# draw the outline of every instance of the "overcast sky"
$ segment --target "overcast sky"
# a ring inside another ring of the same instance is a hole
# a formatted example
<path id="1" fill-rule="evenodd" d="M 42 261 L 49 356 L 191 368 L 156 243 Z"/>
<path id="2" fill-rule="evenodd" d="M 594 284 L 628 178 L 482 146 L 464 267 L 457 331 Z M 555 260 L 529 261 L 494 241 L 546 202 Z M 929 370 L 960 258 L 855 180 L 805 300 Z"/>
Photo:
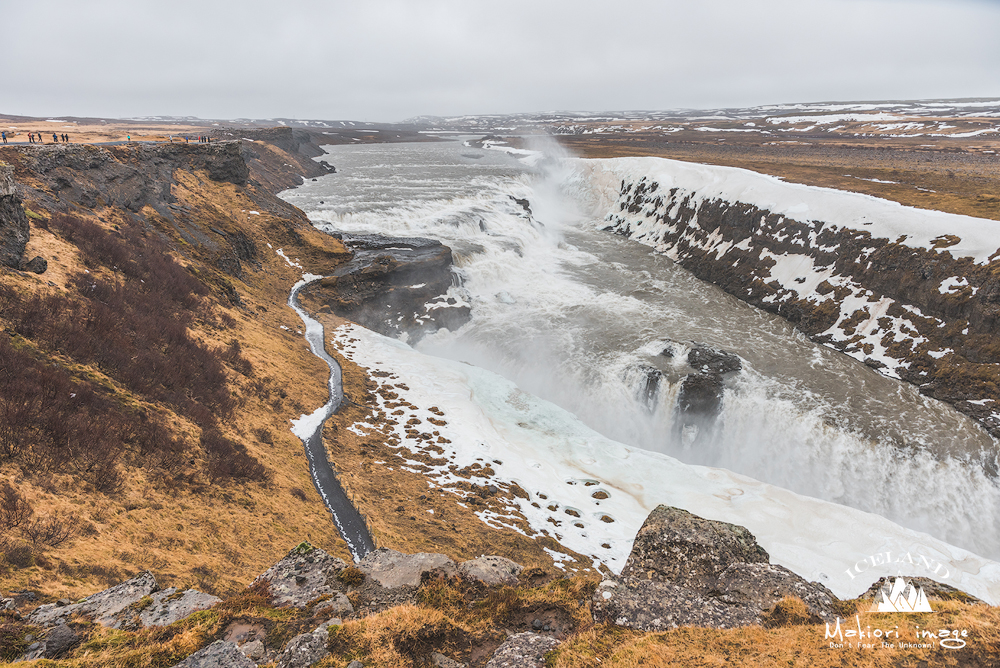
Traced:
<path id="1" fill-rule="evenodd" d="M 4 29 L 0 47 L 0 113 L 45 116 L 66 115 L 116 117 L 157 115 L 395 121 L 415 116 L 545 111 L 704 108 L 808 101 L 1000 97 L 1000 0 L 502 0 L 286 0 L 279 2 L 251 0 L 3 0 L 0 16 Z"/>

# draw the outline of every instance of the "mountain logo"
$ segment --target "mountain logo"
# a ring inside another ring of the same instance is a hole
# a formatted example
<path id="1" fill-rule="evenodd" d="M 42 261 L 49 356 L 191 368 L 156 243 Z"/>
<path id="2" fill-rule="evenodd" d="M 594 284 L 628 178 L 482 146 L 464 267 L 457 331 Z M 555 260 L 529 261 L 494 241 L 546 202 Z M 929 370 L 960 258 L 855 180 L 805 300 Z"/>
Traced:
<path id="1" fill-rule="evenodd" d="M 901 612 L 905 613 L 918 612 L 931 612 L 932 610 L 928 600 L 922 588 L 906 581 L 901 577 L 897 577 L 887 595 L 885 588 L 880 591 L 882 599 L 872 608 L 871 612 Z"/>

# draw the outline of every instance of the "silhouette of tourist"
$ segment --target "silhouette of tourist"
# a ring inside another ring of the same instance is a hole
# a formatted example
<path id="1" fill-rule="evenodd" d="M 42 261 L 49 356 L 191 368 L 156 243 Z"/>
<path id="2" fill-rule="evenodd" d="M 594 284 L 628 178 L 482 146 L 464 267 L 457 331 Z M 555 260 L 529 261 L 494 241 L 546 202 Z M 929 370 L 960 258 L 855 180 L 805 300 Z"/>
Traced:
<path id="1" fill-rule="evenodd" d="M 0 135 L 2 135 L 2 139 L 4 144 L 7 144 L 7 139 L 6 132 L 0 132 Z"/>

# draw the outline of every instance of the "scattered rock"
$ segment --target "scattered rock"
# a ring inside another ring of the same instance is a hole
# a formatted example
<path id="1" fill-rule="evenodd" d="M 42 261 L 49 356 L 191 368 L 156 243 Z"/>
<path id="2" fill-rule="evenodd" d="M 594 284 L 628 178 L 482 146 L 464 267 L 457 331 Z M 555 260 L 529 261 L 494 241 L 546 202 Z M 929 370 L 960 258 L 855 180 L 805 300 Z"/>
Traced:
<path id="1" fill-rule="evenodd" d="M 26 271 L 38 274 L 44 273 L 47 269 L 47 260 L 40 256 L 37 256 L 29 261 L 23 263 L 20 268 L 22 271 Z"/>
<path id="2" fill-rule="evenodd" d="M 13 610 L 16 608 L 16 601 L 12 598 L 0 598 L 0 611 Z"/>
<path id="3" fill-rule="evenodd" d="M 330 583 L 336 583 L 336 575 L 348 565 L 344 562 L 320 549 L 304 543 L 295 548 L 285 557 L 258 577 L 254 582 L 266 581 L 270 583 L 274 604 L 280 606 L 288 605 L 303 608 L 320 596 L 332 594 L 337 590 Z"/>
<path id="4" fill-rule="evenodd" d="M 490 555 L 466 561 L 458 565 L 458 573 L 464 578 L 481 582 L 489 586 L 497 586 L 501 585 L 516 586 L 518 582 L 518 577 L 524 569 L 521 565 L 509 559 L 500 556 Z"/>
<path id="5" fill-rule="evenodd" d="M 20 657 L 19 661 L 31 661 L 44 658 L 51 659 L 57 658 L 80 642 L 80 638 L 68 624 L 60 624 L 47 631 L 42 638 L 37 640 L 31 635 L 26 636 L 25 640 L 30 643 L 25 654 Z"/>
<path id="6" fill-rule="evenodd" d="M 561 643 L 553 638 L 529 632 L 524 632 L 510 637 L 498 648 L 486 665 L 486 668 L 545 668 L 545 654 L 555 649 Z"/>
<path id="7" fill-rule="evenodd" d="M 356 660 L 352 660 L 348 665 L 347 668 L 364 668 L 364 664 L 360 661 Z"/>
<path id="8" fill-rule="evenodd" d="M 455 562 L 445 555 L 434 553 L 420 553 L 408 555 L 392 550 L 381 548 L 363 557 L 358 566 L 367 576 L 383 587 L 392 589 L 405 586 L 418 587 L 426 575 L 440 574 L 448 578 L 456 572 Z"/>
<path id="9" fill-rule="evenodd" d="M 279 658 L 278 663 L 278 668 L 307 668 L 328 654 L 327 644 L 329 634 L 326 626 L 321 626 L 314 631 L 298 635 L 289 642 Z"/>
<path id="10" fill-rule="evenodd" d="M 729 523 L 703 519 L 684 510 L 661 505 L 651 513 L 637 535 L 633 548 L 620 577 L 606 579 L 594 593 L 592 606 L 595 620 L 648 631 L 691 625 L 725 628 L 763 623 L 763 616 L 785 597 L 801 598 L 813 622 L 832 621 L 836 616 L 836 597 L 822 585 L 808 582 L 782 566 L 769 563 L 769 556 L 746 528 Z"/>
<path id="11" fill-rule="evenodd" d="M 687 356 L 687 363 L 694 369 L 704 372 L 710 372 L 721 374 L 733 372 L 741 370 L 742 366 L 741 358 L 736 354 L 716 349 L 701 343 L 694 343 Z"/>
<path id="12" fill-rule="evenodd" d="M 186 659 L 176 664 L 173 668 L 256 668 L 256 664 L 247 657 L 234 643 L 222 640 L 218 640 L 191 655 Z"/>
<path id="13" fill-rule="evenodd" d="M 76 604 L 61 606 L 54 604 L 47 604 L 40 606 L 28 616 L 29 623 L 47 627 L 53 626 L 75 615 L 90 617 L 97 623 L 119 629 L 121 622 L 117 618 L 117 614 L 136 604 L 142 599 L 156 592 L 159 588 L 152 573 L 147 570 L 129 580 L 93 595 Z"/>

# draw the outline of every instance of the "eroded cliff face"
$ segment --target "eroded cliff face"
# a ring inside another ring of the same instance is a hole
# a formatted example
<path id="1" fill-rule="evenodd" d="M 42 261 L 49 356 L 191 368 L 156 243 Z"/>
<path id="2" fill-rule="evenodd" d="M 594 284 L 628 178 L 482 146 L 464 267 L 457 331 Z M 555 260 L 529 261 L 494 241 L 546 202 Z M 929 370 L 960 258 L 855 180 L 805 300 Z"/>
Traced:
<path id="1" fill-rule="evenodd" d="M 43 258 L 38 257 L 26 262 L 24 256 L 30 233 L 30 226 L 13 178 L 13 168 L 0 162 L 0 265 L 16 269 L 23 269 L 40 273 L 45 271 L 47 265 Z"/>
<path id="2" fill-rule="evenodd" d="M 992 435 L 1000 437 L 1000 272 L 1000 223 L 911 209 L 861 195 L 781 183 L 775 179 L 738 169 L 702 166 L 657 159 L 587 161 L 583 172 L 603 195 L 607 229 L 655 248 L 697 275 L 749 303 L 785 317 L 813 339 L 848 354 L 884 374 L 917 384 L 923 394 L 945 401 L 979 421 Z"/>

